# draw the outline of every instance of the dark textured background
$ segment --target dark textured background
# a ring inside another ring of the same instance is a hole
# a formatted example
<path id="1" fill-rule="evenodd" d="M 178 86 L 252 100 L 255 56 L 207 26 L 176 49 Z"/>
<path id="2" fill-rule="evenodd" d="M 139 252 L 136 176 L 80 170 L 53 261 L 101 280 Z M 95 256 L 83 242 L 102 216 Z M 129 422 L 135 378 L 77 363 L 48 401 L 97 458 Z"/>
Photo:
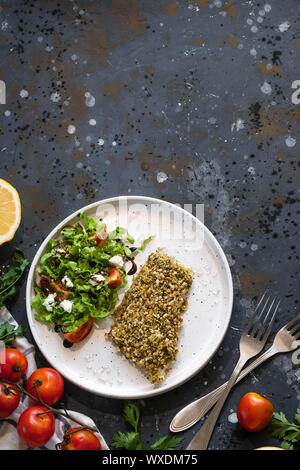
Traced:
<path id="1" fill-rule="evenodd" d="M 143 438 L 146 443 L 167 432 L 170 419 L 184 405 L 220 384 L 229 375 L 238 356 L 239 337 L 259 292 L 268 286 L 284 299 L 277 325 L 282 325 L 298 313 L 299 261 L 297 249 L 299 166 L 299 133 L 300 107 L 291 102 L 292 82 L 300 78 L 300 3 L 296 0 L 241 1 L 235 0 L 176 0 L 32 1 L 0 1 L 0 49 L 1 77 L 7 85 L 7 104 L 1 106 L 0 175 L 17 187 L 22 201 L 22 223 L 13 241 L 2 246 L 0 252 L 2 260 L 8 259 L 14 246 L 20 246 L 30 261 L 46 235 L 63 218 L 88 203 L 116 195 L 147 195 L 178 203 L 203 203 L 205 207 L 205 223 L 216 236 L 227 255 L 233 275 L 235 295 L 232 319 L 222 346 L 213 359 L 198 375 L 178 389 L 158 397 L 141 401 Z M 300 401 L 299 370 L 292 367 L 291 355 L 275 357 L 253 373 L 234 389 L 221 415 L 219 424 L 211 441 L 211 448 L 228 449 L 247 449 L 276 442 L 266 431 L 249 435 L 227 419 L 234 412 L 241 396 L 250 390 L 270 395 L 276 409 L 284 411 L 291 419 Z M 109 444 L 114 430 L 126 429 L 121 413 L 124 402 L 98 397 L 66 382 L 66 403 L 69 408 L 86 413 L 94 419 Z M 14 317 L 26 327 L 25 281 L 20 294 L 11 307 Z M 199 425 L 183 434 L 183 449 Z M 157 180 L 157 172 L 163 172 L 163 183 Z M 38 353 L 39 365 L 45 365 L 43 357 Z M 70 124 L 75 127 L 73 135 L 69 133 Z"/>

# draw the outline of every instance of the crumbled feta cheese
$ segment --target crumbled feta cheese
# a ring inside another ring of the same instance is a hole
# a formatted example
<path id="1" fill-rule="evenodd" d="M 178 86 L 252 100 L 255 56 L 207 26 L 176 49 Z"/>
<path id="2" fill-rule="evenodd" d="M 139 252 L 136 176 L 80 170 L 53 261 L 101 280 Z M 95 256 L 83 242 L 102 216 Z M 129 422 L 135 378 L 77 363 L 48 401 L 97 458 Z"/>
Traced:
<path id="1" fill-rule="evenodd" d="M 70 279 L 66 276 L 64 276 L 62 280 L 62 283 L 67 287 L 72 288 L 74 285 Z"/>
<path id="2" fill-rule="evenodd" d="M 105 281 L 105 277 L 103 275 L 99 274 L 95 274 L 91 276 L 89 280 L 89 283 L 94 286 L 99 284 L 104 281 Z"/>
<path id="3" fill-rule="evenodd" d="M 68 300 L 62 300 L 64 301 L 60 302 L 60 306 L 68 313 L 71 313 L 72 309 L 73 302 Z"/>
<path id="4" fill-rule="evenodd" d="M 116 255 L 111 258 L 110 257 L 109 263 L 114 266 L 118 268 L 122 268 L 124 264 L 123 259 L 121 255 Z"/>
<path id="5" fill-rule="evenodd" d="M 63 255 L 67 254 L 66 253 L 66 249 L 62 248 L 55 248 L 55 250 L 58 254 Z"/>
<path id="6" fill-rule="evenodd" d="M 49 294 L 47 298 L 45 300 L 42 305 L 48 310 L 46 311 L 52 311 L 53 309 L 52 305 L 55 303 L 55 299 L 56 295 L 55 293 L 53 294 Z"/>

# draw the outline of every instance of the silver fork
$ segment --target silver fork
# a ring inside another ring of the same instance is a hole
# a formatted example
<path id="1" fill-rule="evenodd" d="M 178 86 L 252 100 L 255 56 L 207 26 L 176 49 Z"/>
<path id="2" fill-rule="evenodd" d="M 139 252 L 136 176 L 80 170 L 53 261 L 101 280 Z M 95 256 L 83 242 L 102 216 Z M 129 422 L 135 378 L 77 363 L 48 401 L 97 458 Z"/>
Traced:
<path id="1" fill-rule="evenodd" d="M 278 331 L 271 346 L 240 373 L 234 385 L 244 378 L 249 373 L 265 361 L 276 354 L 290 352 L 296 349 L 300 346 L 300 315 L 298 315 L 284 326 Z M 201 398 L 194 401 L 186 406 L 176 414 L 170 424 L 170 431 L 175 432 L 181 432 L 187 430 L 199 421 L 210 409 L 216 402 L 224 389 L 225 389 L 227 382 L 225 383 Z"/>
<path id="2" fill-rule="evenodd" d="M 276 297 L 270 303 L 270 297 L 266 297 L 265 291 L 254 313 L 250 319 L 246 328 L 241 337 L 239 346 L 240 352 L 240 357 L 231 375 L 214 408 L 209 416 L 188 446 L 186 450 L 203 450 L 207 449 L 210 439 L 220 413 L 230 391 L 246 362 L 251 358 L 258 354 L 263 348 L 271 331 L 280 302 L 277 302 L 275 307 Z"/>

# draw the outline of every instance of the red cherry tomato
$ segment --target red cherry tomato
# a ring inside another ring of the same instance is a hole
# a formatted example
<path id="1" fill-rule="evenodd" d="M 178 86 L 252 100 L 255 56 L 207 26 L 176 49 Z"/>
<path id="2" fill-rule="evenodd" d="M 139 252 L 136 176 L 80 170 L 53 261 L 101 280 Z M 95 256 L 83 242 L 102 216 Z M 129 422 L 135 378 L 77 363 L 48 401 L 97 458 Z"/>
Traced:
<path id="1" fill-rule="evenodd" d="M 37 398 L 40 397 L 42 401 L 46 404 L 51 405 L 57 402 L 61 397 L 63 393 L 64 389 L 64 383 L 62 378 L 60 374 L 55 369 L 44 367 L 46 368 L 41 368 L 34 371 L 29 378 L 27 383 L 26 390 L 32 395 Z M 36 391 L 35 386 L 36 386 L 38 393 Z"/>
<path id="2" fill-rule="evenodd" d="M 122 279 L 120 271 L 114 268 L 108 268 L 108 275 L 109 273 L 108 280 L 108 287 L 111 288 L 115 288 L 119 287 L 122 283 Z"/>
<path id="3" fill-rule="evenodd" d="M 90 316 L 88 320 L 88 321 L 78 328 L 76 331 L 64 334 L 65 338 L 71 343 L 78 343 L 84 339 L 89 333 L 92 328 L 93 324 L 93 320 Z"/>
<path id="4" fill-rule="evenodd" d="M 240 401 L 237 410 L 237 417 L 239 422 L 244 429 L 251 432 L 255 432 L 259 431 L 263 429 L 268 425 L 271 420 L 273 413 L 274 408 L 272 403 L 268 399 L 257 393 L 251 392 L 244 395 Z"/>
<path id="5" fill-rule="evenodd" d="M 15 383 L 19 381 L 21 377 L 23 377 L 27 369 L 28 365 L 27 359 L 24 354 L 20 351 L 14 348 L 5 348 L 5 355 L 4 359 L 5 363 L 0 365 L 0 378 Z"/>
<path id="6" fill-rule="evenodd" d="M 54 433 L 55 429 L 55 419 L 53 414 L 48 412 L 48 408 L 38 405 L 34 405 L 36 406 L 31 406 L 23 411 L 18 421 L 17 430 L 19 437 L 24 444 L 31 448 L 41 447 L 47 443 L 51 438 Z"/>
<path id="7" fill-rule="evenodd" d="M 61 450 L 102 450 L 101 444 L 97 436 L 91 431 L 87 429 L 83 429 L 80 427 L 75 427 L 70 430 L 65 434 L 64 439 L 65 444 L 61 445 Z"/>
<path id="8" fill-rule="evenodd" d="M 100 247 L 104 246 L 107 240 L 107 232 L 105 228 L 104 228 L 96 235 L 95 239 L 98 247 Z"/>
<path id="9" fill-rule="evenodd" d="M 20 401 L 20 395 L 19 391 L 14 389 L 11 385 L 5 382 L 0 382 L 0 419 L 5 418 L 11 415 L 15 410 L 18 406 Z"/>

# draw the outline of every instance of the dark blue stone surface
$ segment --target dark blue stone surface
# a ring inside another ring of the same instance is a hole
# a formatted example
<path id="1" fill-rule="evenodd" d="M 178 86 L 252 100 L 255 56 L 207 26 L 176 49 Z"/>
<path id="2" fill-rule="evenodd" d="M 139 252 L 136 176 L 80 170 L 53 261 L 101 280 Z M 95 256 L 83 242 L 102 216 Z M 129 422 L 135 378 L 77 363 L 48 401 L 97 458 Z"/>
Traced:
<path id="1" fill-rule="evenodd" d="M 196 377 L 172 392 L 139 402 L 142 414 L 142 433 L 145 445 L 167 432 L 170 420 L 181 407 L 219 385 L 228 377 L 237 358 L 239 337 L 259 293 L 268 286 L 283 299 L 276 327 L 281 326 L 299 312 L 299 253 L 298 249 L 300 106 L 292 100 L 293 83 L 300 78 L 300 13 L 298 0 L 273 0 L 244 2 L 229 0 L 152 1 L 142 0 L 14 1 L 0 1 L 0 79 L 6 83 L 6 104 L 0 105 L 0 175 L 18 189 L 22 203 L 22 223 L 13 241 L 0 247 L 1 261 L 8 259 L 14 246 L 20 246 L 30 260 L 49 231 L 66 216 L 88 203 L 118 195 L 148 195 L 181 204 L 205 204 L 205 224 L 219 241 L 230 263 L 234 284 L 234 305 L 231 323 L 221 347 L 212 360 Z M 247 449 L 278 442 L 266 431 L 250 435 L 230 420 L 243 393 L 251 391 L 270 395 L 276 410 L 283 410 L 291 420 L 300 401 L 299 369 L 293 367 L 290 354 L 274 358 L 250 375 L 231 392 L 211 441 L 211 449 Z M 95 396 L 67 382 L 65 395 L 67 407 L 92 416 L 109 444 L 114 431 L 127 429 L 121 414 L 124 402 Z M 16 319 L 26 327 L 25 282 L 10 309 Z M 185 433 L 181 448 L 185 448 L 198 425 Z M 38 353 L 38 364 L 45 365 L 45 359 Z"/>

